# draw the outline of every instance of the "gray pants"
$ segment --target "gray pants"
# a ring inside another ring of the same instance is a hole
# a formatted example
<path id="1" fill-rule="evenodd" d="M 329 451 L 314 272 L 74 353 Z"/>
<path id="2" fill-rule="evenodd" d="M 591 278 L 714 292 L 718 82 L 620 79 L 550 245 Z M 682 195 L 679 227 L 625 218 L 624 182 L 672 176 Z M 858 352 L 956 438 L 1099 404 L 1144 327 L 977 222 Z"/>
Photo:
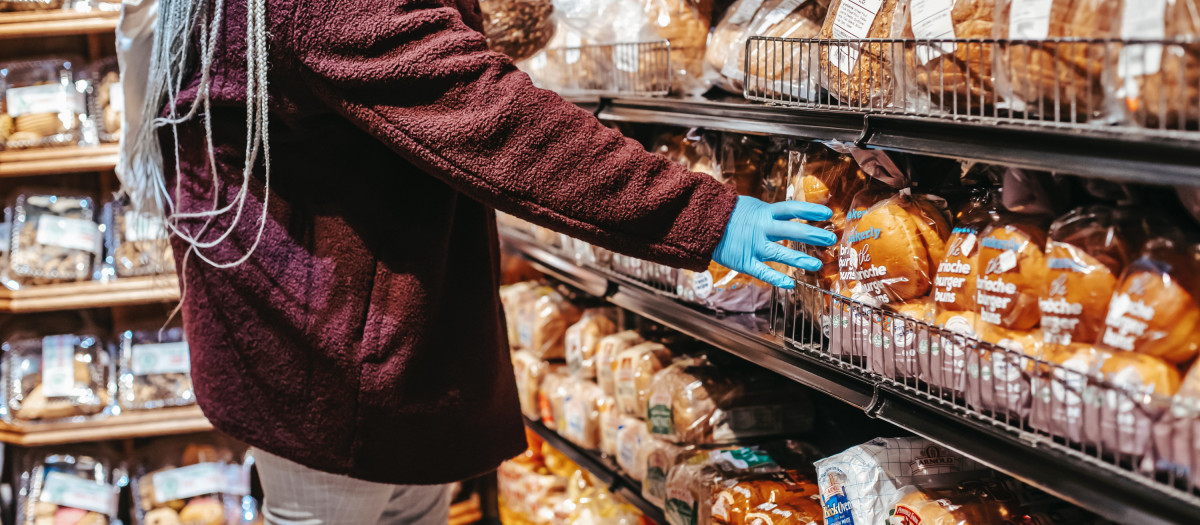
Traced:
<path id="1" fill-rule="evenodd" d="M 253 452 L 265 496 L 263 515 L 267 525 L 442 525 L 448 523 L 450 491 L 448 485 L 416 486 L 404 486 L 375 483 L 315 470 L 255 448 Z"/>

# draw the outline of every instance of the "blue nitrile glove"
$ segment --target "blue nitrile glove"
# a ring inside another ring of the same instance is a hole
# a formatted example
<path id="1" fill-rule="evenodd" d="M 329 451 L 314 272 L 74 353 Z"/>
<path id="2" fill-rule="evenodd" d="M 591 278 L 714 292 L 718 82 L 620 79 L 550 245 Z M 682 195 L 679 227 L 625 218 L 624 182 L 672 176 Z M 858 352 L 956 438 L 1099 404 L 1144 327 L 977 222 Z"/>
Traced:
<path id="1" fill-rule="evenodd" d="M 828 220 L 832 215 L 831 209 L 821 205 L 796 201 L 787 201 L 769 204 L 751 197 L 739 196 L 722 238 L 713 255 L 714 261 L 732 270 L 749 275 L 772 285 L 787 289 L 795 288 L 792 279 L 766 265 L 765 261 L 776 262 L 811 271 L 820 269 L 822 264 L 819 260 L 778 244 L 776 241 L 789 240 L 819 246 L 830 246 L 838 241 L 832 232 L 790 220 L 797 219 L 812 221 Z"/>

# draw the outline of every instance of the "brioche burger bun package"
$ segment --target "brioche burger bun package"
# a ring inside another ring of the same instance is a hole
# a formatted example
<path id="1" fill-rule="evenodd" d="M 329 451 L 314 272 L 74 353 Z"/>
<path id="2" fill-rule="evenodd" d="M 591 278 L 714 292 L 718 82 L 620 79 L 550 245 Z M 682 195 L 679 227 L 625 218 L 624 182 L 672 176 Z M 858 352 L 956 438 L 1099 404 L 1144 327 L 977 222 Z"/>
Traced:
<path id="1" fill-rule="evenodd" d="M 1153 426 L 1154 449 L 1156 454 L 1156 468 L 1161 471 L 1168 472 L 1179 478 L 1189 480 L 1192 486 L 1200 486 L 1200 367 L 1193 365 L 1183 379 L 1180 388 L 1170 403 L 1169 408 Z"/>
<path id="2" fill-rule="evenodd" d="M 835 247 L 836 264 L 826 263 L 826 267 L 837 268 L 837 273 L 830 282 L 831 290 L 835 295 L 829 308 L 831 313 L 829 323 L 830 353 L 836 356 L 861 357 L 865 355 L 864 336 L 869 337 L 872 322 L 881 323 L 881 319 L 874 312 L 869 305 L 858 304 L 837 297 L 851 297 L 851 290 L 857 286 L 857 281 L 848 281 L 843 278 L 856 271 L 849 265 L 851 258 L 842 259 L 841 254 L 845 252 L 840 241 Z M 845 218 L 842 235 L 838 237 L 843 240 L 846 231 L 853 229 L 868 210 L 878 203 L 895 195 L 897 191 L 878 181 L 872 181 L 854 196 Z"/>
<path id="3" fill-rule="evenodd" d="M 1099 446 L 1104 450 L 1141 457 L 1150 453 L 1152 445 L 1152 425 L 1167 408 L 1167 400 L 1179 390 L 1181 379 L 1177 368 L 1159 358 L 1135 352 L 1101 351 L 1097 355 L 1100 362 L 1098 373 L 1106 384 L 1091 397 L 1091 402 L 1084 405 L 1084 442 Z"/>
<path id="4" fill-rule="evenodd" d="M 1032 378 L 1033 397 L 1029 422 L 1031 427 L 1078 443 L 1083 441 L 1083 427 L 1085 399 L 1090 401 L 1095 394 L 1096 387 L 1092 378 L 1098 374 L 1102 360 L 1101 353 L 1089 345 L 1075 344 L 1070 346 L 1053 348 L 1046 351 L 1044 358 L 1051 365 L 1037 371 Z"/>
<path id="5" fill-rule="evenodd" d="M 1115 351 L 1132 351 L 1160 358 L 1177 365 L 1187 362 L 1194 358 L 1200 345 L 1200 305 L 1196 302 L 1200 289 L 1200 268 L 1194 247 L 1170 235 L 1150 239 L 1143 247 L 1139 258 L 1128 266 L 1112 294 L 1104 322 L 1104 331 L 1098 344 L 1100 348 Z"/>
<path id="6" fill-rule="evenodd" d="M 1038 301 L 1045 278 L 1046 268 L 1044 250 L 1047 234 L 1039 219 L 1034 217 L 1006 214 L 990 225 L 981 233 L 978 277 L 976 283 L 976 300 L 980 323 L 977 327 L 977 333 L 987 325 L 1013 330 L 1031 330 L 1041 322 Z"/>
<path id="7" fill-rule="evenodd" d="M 992 345 L 978 345 L 977 349 L 967 354 L 965 393 L 967 405 L 977 410 L 1021 418 L 1028 416 L 1032 397 L 1031 374 L 1035 369 L 1036 362 L 1033 358 L 1043 358 L 1044 349 L 1043 336 L 1038 329 L 1026 331 L 1010 330 L 993 326 L 985 326 L 980 336 L 983 341 Z"/>

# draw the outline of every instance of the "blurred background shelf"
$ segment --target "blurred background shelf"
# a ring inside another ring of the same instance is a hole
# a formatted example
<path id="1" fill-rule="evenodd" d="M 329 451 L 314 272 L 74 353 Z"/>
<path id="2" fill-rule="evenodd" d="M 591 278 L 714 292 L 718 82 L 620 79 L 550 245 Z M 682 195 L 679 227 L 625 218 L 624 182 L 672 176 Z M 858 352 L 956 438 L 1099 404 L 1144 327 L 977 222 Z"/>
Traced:
<path id="1" fill-rule="evenodd" d="M 132 305 L 177 301 L 180 295 L 177 277 L 173 275 L 119 279 L 109 282 L 83 282 L 36 286 L 15 290 L 0 288 L 0 312 L 22 313 Z"/>
<path id="2" fill-rule="evenodd" d="M 0 39 L 11 39 L 115 32 L 121 14 L 117 11 L 84 11 L 53 10 L 25 12 L 0 13 Z"/>
<path id="3" fill-rule="evenodd" d="M 37 446 L 125 439 L 204 432 L 212 430 L 212 426 L 202 413 L 198 406 L 160 409 L 142 412 L 130 412 L 116 416 L 76 422 L 20 423 L 0 423 L 0 441 L 21 446 Z"/>
<path id="4" fill-rule="evenodd" d="M 84 147 L 67 147 L 4 151 L 0 151 L 0 177 L 16 177 L 113 170 L 117 164 L 119 153 L 119 146 L 114 143 L 100 146 Z"/>

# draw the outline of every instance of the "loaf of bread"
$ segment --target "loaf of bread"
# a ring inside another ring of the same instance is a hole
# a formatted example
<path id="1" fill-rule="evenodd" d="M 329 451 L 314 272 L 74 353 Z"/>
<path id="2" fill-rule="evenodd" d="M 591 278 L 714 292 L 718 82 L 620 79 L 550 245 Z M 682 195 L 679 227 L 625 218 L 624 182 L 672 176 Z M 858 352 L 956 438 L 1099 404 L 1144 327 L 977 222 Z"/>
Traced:
<path id="1" fill-rule="evenodd" d="M 737 76 L 723 76 L 723 69 L 728 61 L 742 55 L 747 31 L 760 7 L 764 4 L 764 0 L 735 0 L 726 10 L 724 15 L 714 28 L 709 38 L 705 54 L 705 62 L 706 72 L 713 73 L 715 85 L 733 94 L 742 95 L 741 85 L 744 79 Z"/>
<path id="2" fill-rule="evenodd" d="M 738 525 L 752 523 L 797 523 L 803 525 L 822 522 L 822 513 L 817 484 L 809 480 L 784 474 L 776 474 L 753 477 L 740 481 L 735 479 L 721 482 L 723 486 L 713 497 L 712 508 L 712 523 L 720 525 Z M 780 512 L 771 512 L 778 508 Z"/>
<path id="3" fill-rule="evenodd" d="M 892 73 L 892 59 L 893 45 L 879 42 L 872 43 L 826 44 L 819 45 L 820 65 L 818 78 L 819 84 L 845 104 L 855 108 L 881 108 L 893 106 L 895 83 Z M 878 6 L 878 11 L 863 10 L 856 5 L 843 9 L 844 1 L 832 0 L 819 35 L 821 39 L 847 40 L 886 38 L 892 37 L 893 17 L 902 2 L 898 0 L 883 0 L 871 6 Z"/>
<path id="4" fill-rule="evenodd" d="M 621 412 L 627 415 L 645 419 L 650 388 L 654 374 L 669 364 L 671 360 L 671 352 L 660 343 L 646 342 L 623 351 L 617 356 L 616 381 L 616 400 Z"/>
<path id="5" fill-rule="evenodd" d="M 596 374 L 597 382 L 607 396 L 616 397 L 616 374 L 618 362 L 617 356 L 622 352 L 645 341 L 640 334 L 632 330 L 628 330 L 600 338 L 596 354 Z"/>
<path id="6" fill-rule="evenodd" d="M 527 299 L 519 314 L 518 331 L 520 346 L 528 350 L 538 359 L 562 359 L 565 354 L 564 338 L 567 327 L 579 320 L 580 313 L 577 308 L 556 291 L 551 288 L 542 286 L 535 289 L 531 298 Z"/>
<path id="7" fill-rule="evenodd" d="M 645 457 L 642 453 L 645 445 L 651 438 L 646 428 L 646 424 L 639 419 L 629 416 L 624 416 L 620 427 L 617 433 L 617 450 L 616 461 L 619 467 L 631 478 L 640 482 L 644 480 L 646 471 Z"/>
<path id="8" fill-rule="evenodd" d="M 992 69 L 995 44 L 977 43 L 940 43 L 905 45 L 905 72 L 896 74 L 903 81 L 915 78 L 918 98 L 906 97 L 910 109 L 925 111 L 926 97 L 936 106 L 956 114 L 982 114 L 996 102 Z M 949 0 L 945 2 L 922 2 L 910 4 L 903 12 L 903 29 L 900 36 L 906 39 L 989 39 L 992 35 L 997 0 Z"/>
<path id="9" fill-rule="evenodd" d="M 611 458 L 617 458 L 619 434 L 624 425 L 631 420 L 639 424 L 644 424 L 638 420 L 623 416 L 616 407 L 615 397 L 605 396 L 605 401 L 601 404 L 600 419 L 600 452 Z"/>
<path id="10" fill-rule="evenodd" d="M 604 405 L 608 400 L 595 382 L 572 377 L 567 383 L 562 412 L 564 421 L 560 426 L 563 430 L 562 435 L 570 441 L 583 448 L 591 450 L 600 449 L 600 414 L 608 408 Z"/>
<path id="11" fill-rule="evenodd" d="M 987 491 L 983 495 L 960 487 L 944 488 L 924 488 L 917 486 L 908 486 L 901 490 L 902 495 L 889 512 L 889 523 L 903 525 L 955 525 L 1001 523 L 1017 510 L 1006 507 L 1006 502 L 996 498 L 996 493 L 1003 494 L 1007 492 Z"/>
<path id="12" fill-rule="evenodd" d="M 791 100 L 814 99 L 818 89 L 816 68 L 820 62 L 816 46 L 790 41 L 777 40 L 757 41 L 750 44 L 748 62 L 746 44 L 749 36 L 759 36 L 783 39 L 809 39 L 817 37 L 821 30 L 827 7 L 821 1 L 811 0 L 799 2 L 785 0 L 765 3 L 759 12 L 738 49 L 736 62 L 726 62 L 723 72 L 729 77 L 738 77 L 738 86 L 743 78 L 747 78 L 750 84 L 746 90 L 749 94 Z"/>
<path id="13" fill-rule="evenodd" d="M 1104 450 L 1141 457 L 1150 453 L 1152 445 L 1151 431 L 1152 425 L 1167 408 L 1167 399 L 1178 391 L 1181 381 L 1180 374 L 1175 366 L 1159 358 L 1133 352 L 1109 352 L 1103 351 L 1098 354 L 1100 360 L 1099 375 L 1110 385 L 1102 390 L 1103 395 L 1095 396 L 1096 402 L 1084 404 L 1084 442 L 1101 446 Z"/>
<path id="14" fill-rule="evenodd" d="M 1111 208 L 1092 207 L 1077 209 L 1057 220 L 1051 226 L 1045 252 L 1047 268 L 1045 283 L 1039 301 L 1042 329 L 1049 344 L 1068 345 L 1074 343 L 1094 344 L 1102 333 L 1109 301 L 1117 284 L 1117 280 L 1132 258 L 1131 248 L 1116 212 Z"/>
<path id="15" fill-rule="evenodd" d="M 851 292 L 853 298 L 876 304 L 900 303 L 925 296 L 931 291 L 935 266 L 944 258 L 950 229 L 944 213 L 933 200 L 923 195 L 913 195 L 905 192 L 873 205 L 853 227 L 845 230 L 840 244 L 839 265 L 842 283 L 856 282 L 859 286 Z"/>
<path id="16" fill-rule="evenodd" d="M 1152 21 L 1144 27 L 1128 22 L 1122 25 L 1120 36 L 1126 39 L 1164 39 L 1181 43 L 1166 45 L 1125 45 L 1121 53 L 1116 85 L 1122 94 L 1127 121 L 1150 128 L 1197 130 L 1200 125 L 1200 43 L 1195 38 L 1200 35 L 1200 3 L 1196 0 L 1166 0 L 1164 12 L 1146 11 L 1146 5 L 1132 0 L 1125 0 L 1123 4 L 1123 20 Z"/>
<path id="17" fill-rule="evenodd" d="M 735 397 L 743 392 L 742 387 L 718 369 L 702 359 L 682 358 L 656 373 L 650 385 L 647 410 L 647 423 L 651 433 L 669 441 L 691 443 L 711 443 L 715 414 L 719 407 L 728 408 Z"/>
<path id="18" fill-rule="evenodd" d="M 565 428 L 565 422 L 563 410 L 563 403 L 567 395 L 568 376 L 564 367 L 560 365 L 551 367 L 546 371 L 538 392 L 538 404 L 541 421 L 546 427 L 559 433 L 563 433 Z"/>
<path id="19" fill-rule="evenodd" d="M 644 11 L 653 32 L 659 37 L 669 42 L 669 60 L 672 78 L 672 91 L 676 93 L 698 95 L 707 90 L 709 85 L 704 76 L 704 56 L 711 22 L 712 0 L 644 0 Z"/>
<path id="20" fill-rule="evenodd" d="M 1158 357 L 1175 364 L 1187 362 L 1195 356 L 1200 345 L 1200 307 L 1197 303 L 1199 265 L 1192 250 L 1178 240 L 1163 237 L 1154 239 L 1146 243 L 1139 258 L 1129 265 L 1113 293 L 1105 320 L 1105 330 L 1098 345 L 1102 349 L 1117 351 L 1131 351 Z"/>
<path id="21" fill-rule="evenodd" d="M 976 299 L 980 320 L 984 323 L 1014 330 L 1025 331 L 1035 328 L 1041 319 L 1038 301 L 1045 283 L 1046 267 L 1044 248 L 1046 240 L 1046 231 L 1038 220 L 1010 216 L 994 222 L 981 233 L 978 276 L 976 283 Z"/>
<path id="22" fill-rule="evenodd" d="M 579 321 L 567 328 L 564 338 L 565 354 L 568 369 L 573 376 L 590 379 L 596 377 L 596 359 L 601 339 L 616 332 L 616 325 L 610 316 L 615 316 L 615 312 L 609 309 L 590 309 L 583 312 Z"/>
<path id="23" fill-rule="evenodd" d="M 651 436 L 645 445 L 645 476 L 642 482 L 642 496 L 648 501 L 660 508 L 664 508 L 667 497 L 667 478 L 670 471 L 694 452 L 694 448 L 683 445 L 678 445 L 657 436 Z"/>

